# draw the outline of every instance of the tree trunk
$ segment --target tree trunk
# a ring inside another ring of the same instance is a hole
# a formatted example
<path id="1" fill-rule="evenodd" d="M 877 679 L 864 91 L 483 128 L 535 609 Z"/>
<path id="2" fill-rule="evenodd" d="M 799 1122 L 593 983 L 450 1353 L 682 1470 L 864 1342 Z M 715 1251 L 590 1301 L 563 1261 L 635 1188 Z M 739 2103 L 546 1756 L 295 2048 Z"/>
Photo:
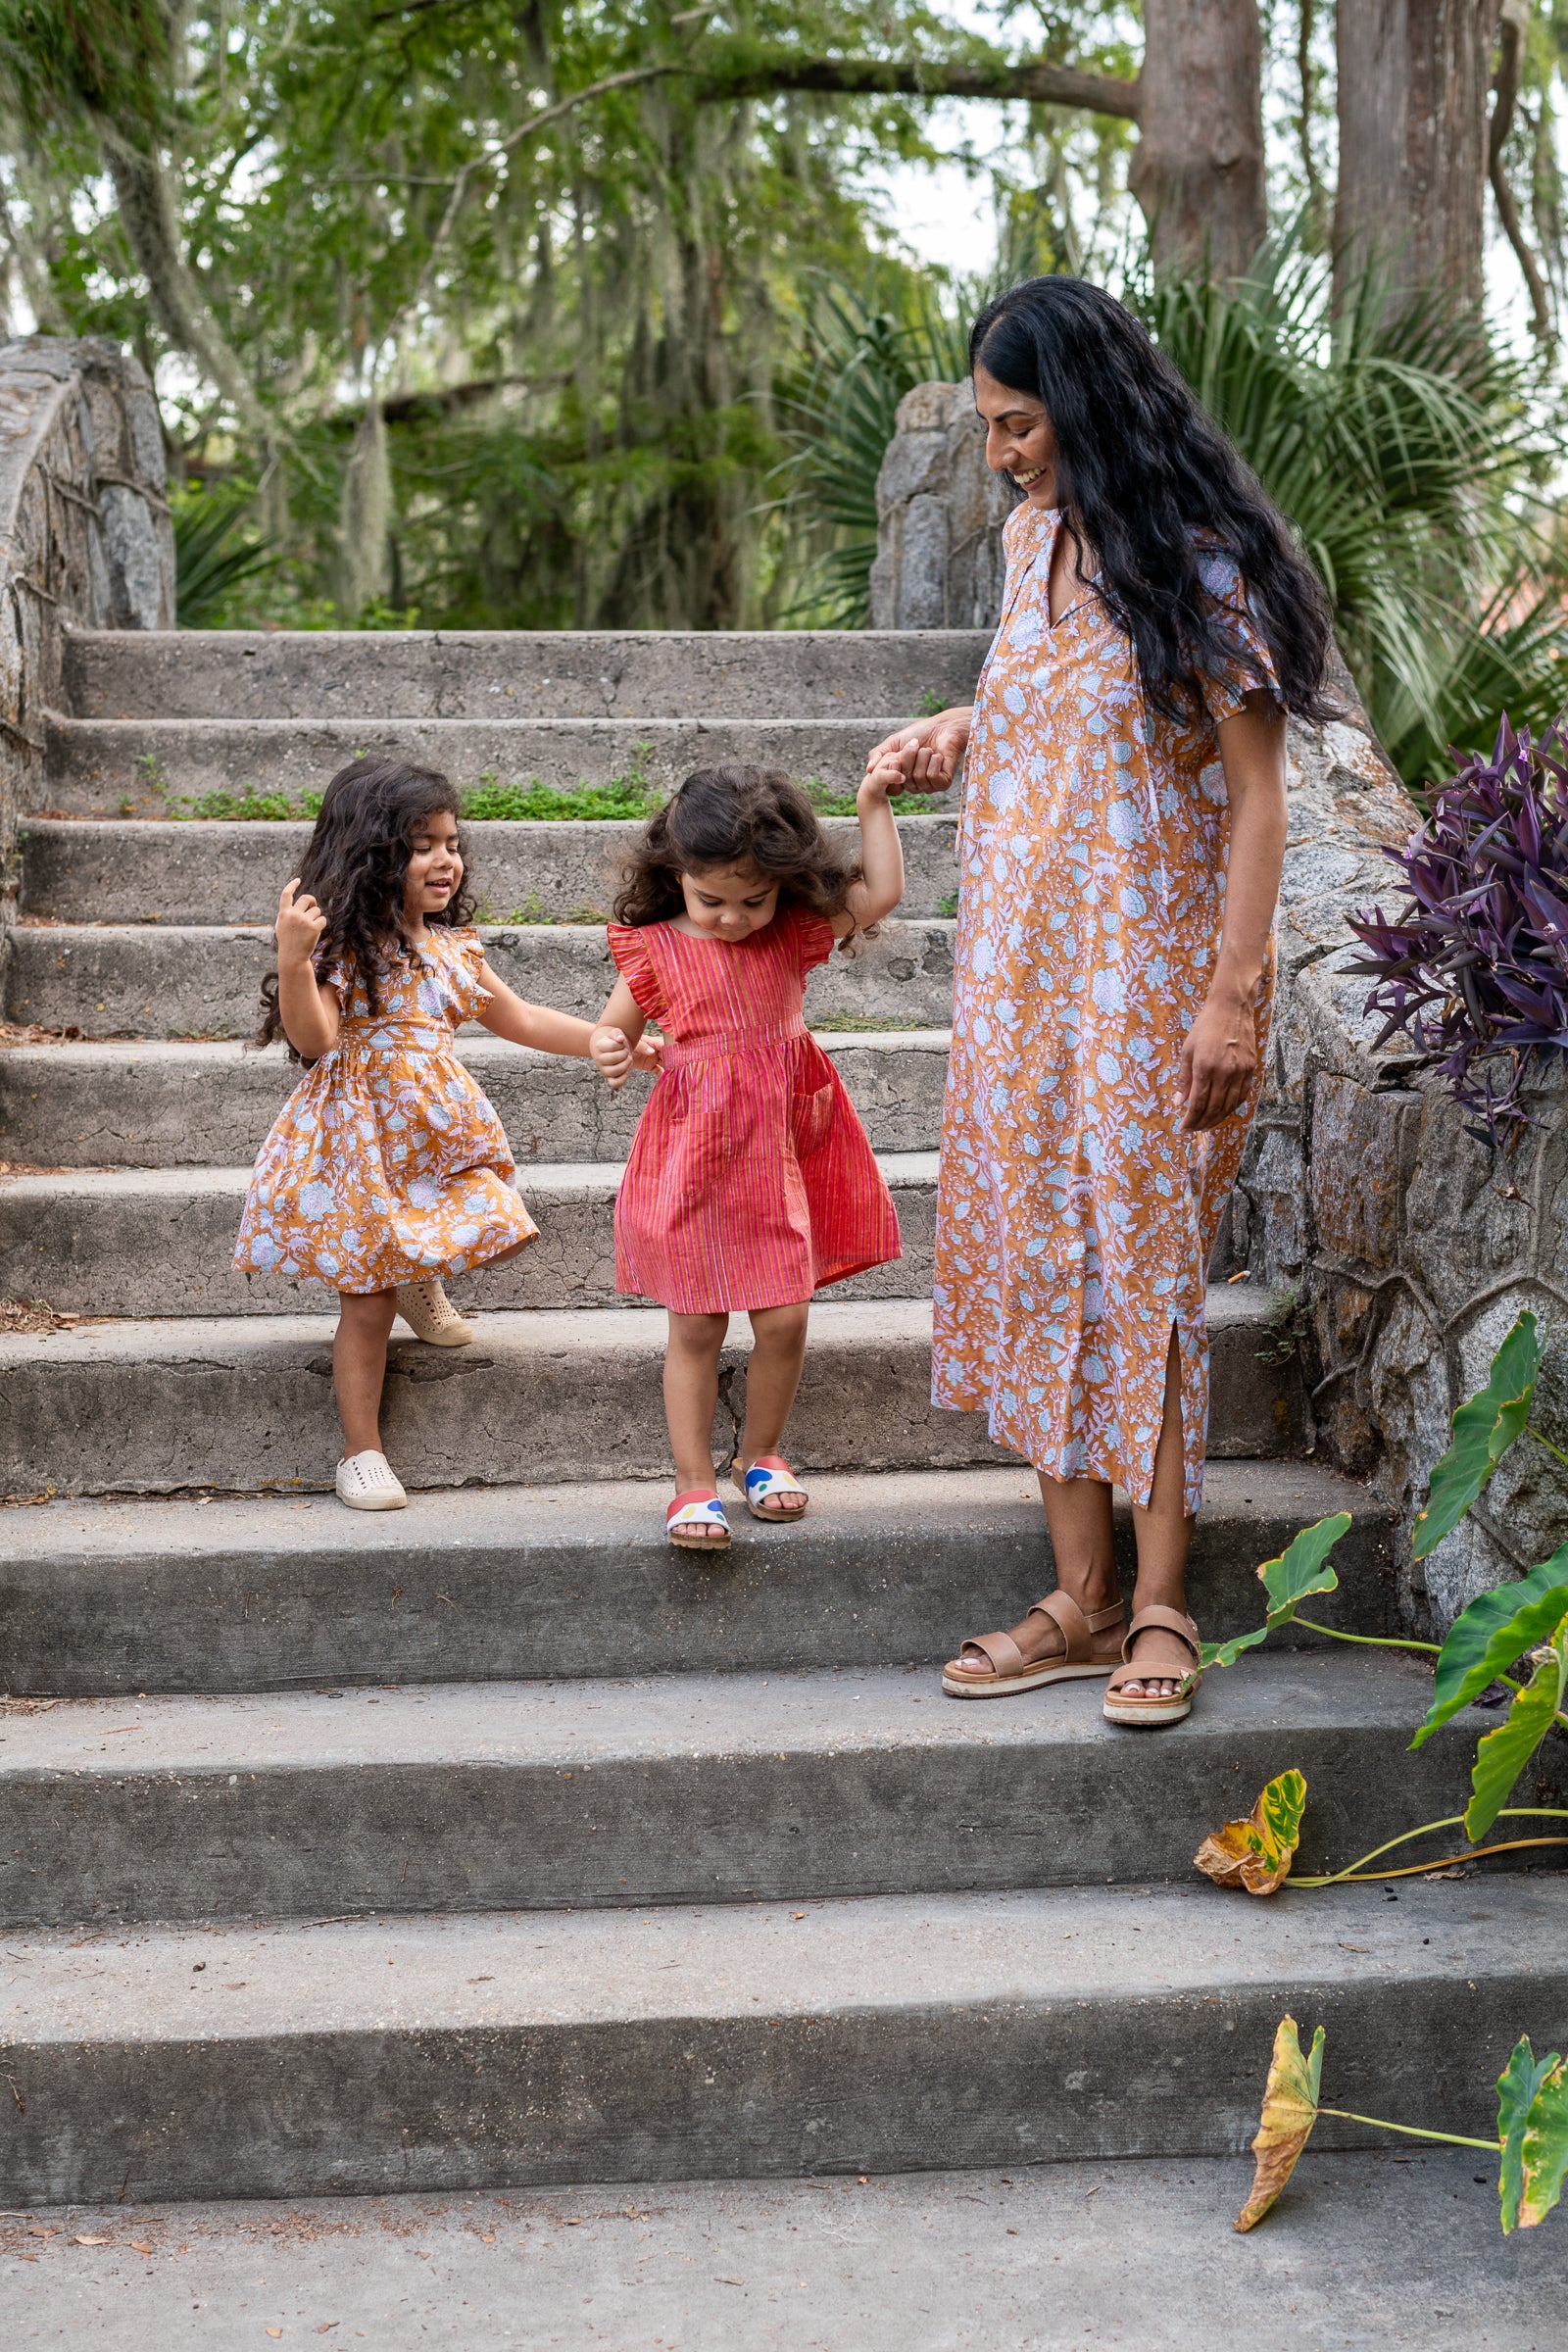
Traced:
<path id="1" fill-rule="evenodd" d="M 1340 162 L 1335 220 L 1337 269 L 1342 286 L 1370 261 L 1386 269 L 1396 286 L 1431 285 L 1467 302 L 1481 301 L 1488 158 L 1488 97 L 1500 0 L 1341 0 L 1336 27 Z"/>
<path id="2" fill-rule="evenodd" d="M 1156 267 L 1206 266 L 1217 278 L 1244 274 L 1268 231 L 1261 105 L 1261 43 L 1257 0 L 1144 0 L 1145 53 L 1139 83 L 1140 141 L 1132 164 L 1131 188 L 1148 220 Z"/>

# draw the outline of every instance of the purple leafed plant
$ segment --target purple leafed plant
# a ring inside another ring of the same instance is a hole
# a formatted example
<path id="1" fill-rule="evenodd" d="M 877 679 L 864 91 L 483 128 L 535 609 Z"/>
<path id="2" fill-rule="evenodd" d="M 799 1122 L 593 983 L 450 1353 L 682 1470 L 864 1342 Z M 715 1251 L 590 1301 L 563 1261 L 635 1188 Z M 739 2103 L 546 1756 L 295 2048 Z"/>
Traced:
<path id="1" fill-rule="evenodd" d="M 1476 1116 L 1468 1132 L 1494 1145 L 1516 1136 L 1528 1120 L 1519 1096 L 1533 1051 L 1568 1048 L 1568 771 L 1567 713 L 1537 742 L 1503 720 L 1490 760 L 1474 755 L 1449 783 L 1433 791 L 1427 820 L 1403 849 L 1384 853 L 1403 873 L 1407 900 L 1390 914 L 1376 906 L 1348 923 L 1368 953 L 1348 968 L 1376 979 L 1364 1009 L 1386 1016 L 1377 1045 L 1404 1029 L 1420 1052 L 1440 1058 L 1442 1073 L 1461 1105 Z"/>

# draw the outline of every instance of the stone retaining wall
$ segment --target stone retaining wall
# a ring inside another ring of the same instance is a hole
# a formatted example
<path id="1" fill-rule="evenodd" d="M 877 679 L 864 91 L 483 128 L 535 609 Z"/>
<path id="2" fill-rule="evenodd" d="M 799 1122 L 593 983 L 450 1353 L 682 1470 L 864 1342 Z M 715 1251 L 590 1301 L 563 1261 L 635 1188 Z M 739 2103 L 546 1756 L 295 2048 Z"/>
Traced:
<path id="1" fill-rule="evenodd" d="M 174 622 L 174 566 L 161 424 L 152 389 L 138 362 L 108 340 L 34 337 L 0 345 L 0 873 L 6 880 L 0 925 L 9 925 L 16 902 L 14 845 L 17 816 L 43 795 L 46 713 L 59 704 L 63 631 L 71 625 L 120 629 L 171 628 Z"/>
<path id="2" fill-rule="evenodd" d="M 1398 877 L 1380 853 L 1409 836 L 1418 815 L 1380 749 L 1343 665 L 1337 675 L 1343 721 L 1289 730 L 1289 830 L 1279 924 L 1280 984 L 1263 1099 L 1232 1204 L 1229 1266 L 1277 1294 L 1281 1345 L 1298 1347 L 1312 1393 L 1317 1449 L 1373 1484 L 1405 1514 L 1400 1572 L 1403 1618 L 1415 1631 L 1442 1633 L 1474 1593 L 1547 1555 L 1568 1529 L 1568 1474 L 1528 1438 L 1515 1446 L 1479 1510 L 1423 1565 L 1411 1563 L 1408 1529 L 1457 1404 L 1481 1384 L 1495 1345 L 1525 1303 L 1568 1338 L 1568 1070 L 1559 1061 L 1544 1074 L 1529 1100 L 1540 1125 L 1502 1161 L 1470 1138 L 1446 1089 L 1405 1048 L 1374 1052 L 1364 1007 L 1369 982 L 1345 970 L 1358 952 L 1344 918 L 1378 899 L 1392 904 Z M 996 626 L 1002 587 L 1001 526 L 1015 500 L 984 470 L 983 431 L 966 387 L 930 383 L 906 396 L 879 479 L 879 553 L 873 578 L 874 626 Z M 1543 1374 L 1537 1417 L 1554 1441 L 1568 1446 L 1568 1353 L 1554 1347 Z"/>

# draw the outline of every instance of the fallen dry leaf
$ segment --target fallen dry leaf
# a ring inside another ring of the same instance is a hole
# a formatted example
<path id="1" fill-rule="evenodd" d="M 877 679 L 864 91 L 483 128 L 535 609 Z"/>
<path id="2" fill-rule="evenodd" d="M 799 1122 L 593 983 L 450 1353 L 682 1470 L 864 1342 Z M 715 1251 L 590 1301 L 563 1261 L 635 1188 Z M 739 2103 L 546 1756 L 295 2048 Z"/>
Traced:
<path id="1" fill-rule="evenodd" d="M 1289 1771 L 1271 1780 L 1263 1788 L 1247 1820 L 1227 1821 L 1218 1832 L 1205 1838 L 1194 1859 L 1197 1867 L 1221 1886 L 1243 1886 L 1252 1895 L 1272 1895 L 1288 1876 L 1298 1839 L 1306 1796 L 1306 1783 L 1299 1771 Z"/>
<path id="2" fill-rule="evenodd" d="M 109 2244 L 113 2242 L 111 2236 L 98 2234 L 79 2234 L 74 2237 L 74 2242 L 83 2246 L 93 2246 Z"/>
<path id="3" fill-rule="evenodd" d="M 276 2339 L 281 2337 L 282 2333 L 282 2328 L 270 2327 L 267 2329 L 267 2334 L 271 2338 Z"/>
<path id="4" fill-rule="evenodd" d="M 1263 2100 L 1259 2130 L 1251 2143 L 1256 2165 L 1251 2192 L 1233 2228 L 1248 2232 L 1266 2215 L 1286 2185 L 1314 2126 L 1317 2117 L 1325 2028 L 1317 2027 L 1309 2054 L 1303 2055 L 1295 2019 L 1287 2014 L 1277 2029 Z"/>

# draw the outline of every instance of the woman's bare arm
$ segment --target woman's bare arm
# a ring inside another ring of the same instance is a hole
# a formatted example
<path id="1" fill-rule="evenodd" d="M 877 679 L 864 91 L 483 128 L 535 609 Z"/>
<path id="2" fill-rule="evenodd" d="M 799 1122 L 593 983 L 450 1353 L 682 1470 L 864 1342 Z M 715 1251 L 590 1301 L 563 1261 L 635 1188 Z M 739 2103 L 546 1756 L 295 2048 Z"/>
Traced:
<path id="1" fill-rule="evenodd" d="M 1249 694 L 1244 710 L 1221 722 L 1216 730 L 1230 809 L 1230 838 L 1225 907 L 1219 954 L 1208 994 L 1182 1049 L 1179 1089 L 1184 1102 L 1183 1133 L 1202 1133 L 1214 1127 L 1238 1106 L 1257 1071 L 1256 998 L 1277 906 L 1287 833 L 1285 767 L 1286 716 L 1271 697 L 1259 691 Z"/>

